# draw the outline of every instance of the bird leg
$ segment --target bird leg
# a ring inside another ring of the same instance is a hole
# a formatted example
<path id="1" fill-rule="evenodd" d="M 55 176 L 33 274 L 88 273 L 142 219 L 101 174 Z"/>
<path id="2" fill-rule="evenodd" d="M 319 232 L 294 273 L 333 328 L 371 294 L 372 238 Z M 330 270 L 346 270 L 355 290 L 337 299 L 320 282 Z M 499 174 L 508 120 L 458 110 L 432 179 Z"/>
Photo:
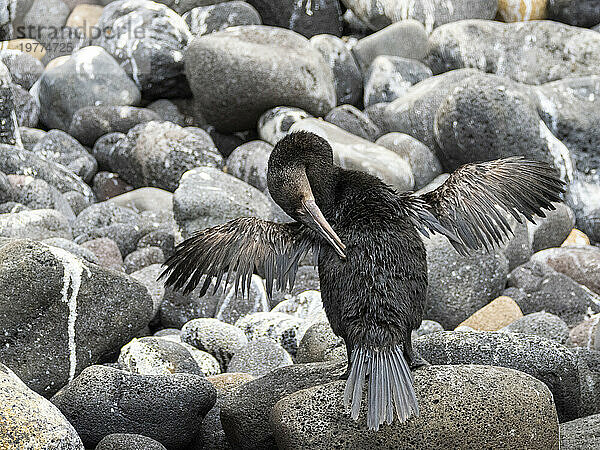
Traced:
<path id="1" fill-rule="evenodd" d="M 344 374 L 343 374 L 338 378 L 341 380 L 347 380 L 350 373 L 351 367 L 351 352 L 352 354 L 351 346 L 347 343 L 346 339 L 343 340 L 346 342 L 347 360 L 347 368 Z"/>
<path id="2" fill-rule="evenodd" d="M 426 360 L 421 357 L 418 353 L 413 350 L 411 338 L 409 337 L 404 344 L 404 355 L 407 362 L 411 371 L 413 371 L 422 367 L 430 365 Z"/>

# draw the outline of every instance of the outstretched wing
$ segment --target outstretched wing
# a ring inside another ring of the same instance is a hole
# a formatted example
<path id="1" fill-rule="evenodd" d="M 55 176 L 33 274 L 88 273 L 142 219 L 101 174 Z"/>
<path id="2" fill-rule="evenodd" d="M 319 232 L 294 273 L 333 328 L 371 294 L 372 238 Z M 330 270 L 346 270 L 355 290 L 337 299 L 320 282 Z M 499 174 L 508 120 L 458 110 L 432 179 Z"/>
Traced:
<path id="1" fill-rule="evenodd" d="M 560 196 L 565 190 L 565 185 L 558 177 L 556 170 L 547 164 L 518 157 L 512 157 L 493 161 L 465 165 L 459 168 L 437 189 L 413 198 L 425 203 L 424 207 L 436 218 L 442 228 L 441 233 L 446 235 L 456 250 L 461 254 L 466 255 L 468 251 L 483 248 L 488 250 L 501 243 L 513 233 L 504 213 L 508 212 L 521 224 L 522 216 L 534 223 L 534 215 L 545 217 L 544 210 L 554 210 L 553 202 L 561 201 Z M 431 227 L 426 223 L 432 232 L 441 232 Z"/>
<path id="2" fill-rule="evenodd" d="M 233 283 L 237 292 L 241 285 L 242 293 L 249 292 L 252 274 L 257 270 L 265 279 L 267 294 L 271 296 L 275 283 L 279 290 L 293 287 L 299 262 L 311 249 L 317 255 L 319 246 L 317 241 L 309 230 L 299 223 L 280 224 L 255 218 L 244 217 L 232 220 L 223 224 L 199 231 L 175 248 L 175 253 L 164 264 L 166 268 L 158 279 L 165 278 L 165 284 L 186 294 L 195 289 L 204 276 L 204 280 L 200 293 L 201 297 L 207 292 L 212 280 L 216 278 L 215 291 L 226 275 L 226 283 Z"/>

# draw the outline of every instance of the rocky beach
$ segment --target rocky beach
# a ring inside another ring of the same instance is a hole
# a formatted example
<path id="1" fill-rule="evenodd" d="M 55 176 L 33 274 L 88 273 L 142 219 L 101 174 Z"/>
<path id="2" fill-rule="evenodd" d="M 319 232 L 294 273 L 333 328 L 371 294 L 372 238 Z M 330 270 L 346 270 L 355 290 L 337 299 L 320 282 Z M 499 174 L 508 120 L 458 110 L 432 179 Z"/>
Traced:
<path id="1" fill-rule="evenodd" d="M 0 0 L 0 449 L 84 450 L 271 449 L 600 449 L 600 2 L 592 0 Z M 197 231 L 246 215 L 280 223 L 293 220 L 272 200 L 267 184 L 267 163 L 275 143 L 293 131 L 312 131 L 330 142 L 337 165 L 373 174 L 399 191 L 431 192 L 462 164 L 520 155 L 552 165 L 566 184 L 565 200 L 534 224 L 507 219 L 515 233 L 498 248 L 461 257 L 441 234 L 424 239 L 429 279 L 425 320 L 413 334 L 414 348 L 430 364 L 413 372 L 421 416 L 370 431 L 363 414 L 356 423 L 343 405 L 346 347 L 331 329 L 323 308 L 317 270 L 309 256 L 302 261 L 292 290 L 268 296 L 263 273 L 253 274 L 245 296 L 223 282 L 204 296 L 176 292 L 157 279 L 176 246 Z"/>

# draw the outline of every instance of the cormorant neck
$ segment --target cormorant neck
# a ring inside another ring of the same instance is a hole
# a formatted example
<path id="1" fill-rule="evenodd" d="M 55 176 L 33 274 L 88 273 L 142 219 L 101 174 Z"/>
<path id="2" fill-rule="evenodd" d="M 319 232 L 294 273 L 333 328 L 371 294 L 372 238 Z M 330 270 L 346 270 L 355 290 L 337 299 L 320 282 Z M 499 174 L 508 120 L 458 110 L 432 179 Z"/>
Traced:
<path id="1" fill-rule="evenodd" d="M 307 178 L 309 182 L 315 201 L 326 217 L 334 206 L 335 200 L 335 195 L 336 187 L 338 183 L 340 174 L 340 168 L 334 165 L 311 167 L 310 165 L 305 168 Z"/>

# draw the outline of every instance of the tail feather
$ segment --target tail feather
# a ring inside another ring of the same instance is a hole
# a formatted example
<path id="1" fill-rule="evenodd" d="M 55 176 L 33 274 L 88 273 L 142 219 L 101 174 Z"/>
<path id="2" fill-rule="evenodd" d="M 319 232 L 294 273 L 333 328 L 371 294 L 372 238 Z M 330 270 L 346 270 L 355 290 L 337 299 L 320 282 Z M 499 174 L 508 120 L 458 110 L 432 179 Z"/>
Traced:
<path id="1" fill-rule="evenodd" d="M 378 430 L 380 425 L 384 423 L 392 424 L 395 413 L 401 423 L 410 417 L 419 415 L 418 403 L 413 386 L 413 378 L 400 346 L 391 348 L 381 349 L 367 349 L 363 347 L 354 348 L 351 358 L 351 369 L 348 377 L 344 394 L 344 401 L 346 408 L 351 410 L 351 416 L 354 420 L 358 419 L 366 376 L 368 375 L 367 412 L 367 426 L 371 429 Z"/>

